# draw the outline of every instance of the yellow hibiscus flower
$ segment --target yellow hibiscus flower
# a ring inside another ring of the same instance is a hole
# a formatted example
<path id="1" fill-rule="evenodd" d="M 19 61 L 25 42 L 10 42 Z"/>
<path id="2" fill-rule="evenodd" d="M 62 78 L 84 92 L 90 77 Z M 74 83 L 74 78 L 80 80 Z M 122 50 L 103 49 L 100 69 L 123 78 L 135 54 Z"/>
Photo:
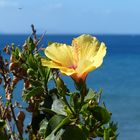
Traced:
<path id="1" fill-rule="evenodd" d="M 96 38 L 89 35 L 82 35 L 78 37 L 74 39 L 73 38 L 72 45 L 70 46 L 65 44 L 55 43 L 52 44 L 48 46 L 45 50 L 45 55 L 51 60 L 41 59 L 43 67 L 44 66 L 46 66 L 52 68 L 56 68 L 60 70 L 63 74 L 70 76 L 76 81 L 83 80 L 83 82 L 86 78 L 88 73 L 94 70 L 100 66 L 101 66 L 104 57 L 106 53 L 106 47 L 104 43 L 100 43 Z"/>

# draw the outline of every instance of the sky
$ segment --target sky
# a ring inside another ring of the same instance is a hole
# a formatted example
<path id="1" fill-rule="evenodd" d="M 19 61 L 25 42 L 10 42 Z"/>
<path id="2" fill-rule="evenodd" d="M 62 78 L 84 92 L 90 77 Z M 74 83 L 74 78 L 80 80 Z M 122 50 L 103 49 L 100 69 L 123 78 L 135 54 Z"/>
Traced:
<path id="1" fill-rule="evenodd" d="M 38 33 L 42 33 L 46 31 L 49 34 L 74 34 L 81 33 L 104 34 L 140 34 L 140 0 L 0 0 L 0 34 L 6 33 L 6 34 L 29 33 L 31 32 L 30 24 L 34 24 L 38 32 Z"/>

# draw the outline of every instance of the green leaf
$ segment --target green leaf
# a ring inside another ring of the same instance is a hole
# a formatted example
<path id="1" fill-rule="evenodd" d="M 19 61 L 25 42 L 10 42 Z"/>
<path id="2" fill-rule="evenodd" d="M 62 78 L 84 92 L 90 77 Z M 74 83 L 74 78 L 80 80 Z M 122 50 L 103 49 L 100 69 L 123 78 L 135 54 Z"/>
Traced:
<path id="1" fill-rule="evenodd" d="M 88 101 L 92 99 L 96 96 L 96 93 L 91 89 L 90 88 L 87 94 L 84 99 L 84 101 Z"/>
<path id="2" fill-rule="evenodd" d="M 85 132 L 81 130 L 83 129 L 81 129 L 77 126 L 71 125 L 73 126 L 68 126 L 62 136 L 62 140 L 87 140 L 88 139 L 85 133 L 83 133 Z"/>
<path id="3" fill-rule="evenodd" d="M 42 78 L 44 78 L 44 79 L 46 82 L 46 84 L 49 80 L 50 73 L 50 69 L 49 68 L 40 66 L 39 68 L 38 66 L 38 70 Z"/>
<path id="4" fill-rule="evenodd" d="M 71 92 L 70 99 L 70 104 L 74 109 L 76 113 L 78 111 L 80 106 L 81 106 L 80 103 L 79 99 L 80 100 L 79 96 L 80 97 L 79 93 L 77 92 L 73 92 L 72 94 Z"/>
<path id="5" fill-rule="evenodd" d="M 118 135 L 117 132 L 117 123 L 110 122 L 107 129 L 109 134 L 110 140 L 116 140 Z"/>
<path id="6" fill-rule="evenodd" d="M 5 123 L 5 121 L 0 119 L 0 129 L 4 127 Z"/>
<path id="7" fill-rule="evenodd" d="M 43 119 L 40 125 L 39 134 L 44 138 L 45 138 L 47 125 L 48 125 L 48 121 L 45 117 L 45 119 Z"/>
<path id="8" fill-rule="evenodd" d="M 88 103 L 85 104 L 84 103 L 81 109 L 80 113 L 87 115 L 90 115 L 91 113 L 88 109 Z"/>
<path id="9" fill-rule="evenodd" d="M 20 66 L 25 70 L 29 69 L 28 68 L 27 64 L 25 63 Z"/>
<path id="10" fill-rule="evenodd" d="M 16 56 L 19 56 L 20 50 L 18 47 L 16 47 L 15 52 Z"/>
<path id="11" fill-rule="evenodd" d="M 104 124 L 109 122 L 110 118 L 111 118 L 111 114 L 109 113 L 107 109 L 99 106 L 94 107 L 92 109 L 92 113 L 96 120 L 97 120 Z"/>
<path id="12" fill-rule="evenodd" d="M 45 90 L 41 87 L 35 87 L 31 88 L 31 90 L 28 90 L 26 94 L 25 92 L 23 96 L 24 100 L 28 100 L 33 96 L 35 96 L 43 93 L 44 91 Z"/>
<path id="13" fill-rule="evenodd" d="M 37 87 L 41 87 L 42 85 L 42 81 L 36 80 L 30 80 L 30 82 L 33 86 Z"/>
<path id="14" fill-rule="evenodd" d="M 61 115 L 54 115 L 50 120 L 48 125 L 48 129 L 51 131 L 53 131 L 61 121 L 65 118 L 67 118 L 65 116 Z"/>
<path id="15" fill-rule="evenodd" d="M 66 112 L 63 110 L 65 110 L 64 107 L 65 106 L 64 102 L 60 99 L 58 99 L 56 95 L 53 95 L 53 101 L 52 108 L 51 109 L 58 114 L 60 114 L 66 116 Z"/>
<path id="16" fill-rule="evenodd" d="M 54 115 L 50 120 L 48 124 L 47 131 L 47 135 L 50 135 L 48 134 L 53 135 L 54 134 L 55 135 L 63 126 L 68 124 L 70 122 L 69 117 L 68 117 L 61 115 Z M 47 137 L 46 140 L 48 140 Z"/>
<path id="17" fill-rule="evenodd" d="M 33 55 L 34 54 L 29 54 L 28 58 L 27 59 L 27 63 L 29 66 L 30 67 L 34 70 L 37 70 L 38 68 L 38 63 L 35 59 Z"/>
<path id="18" fill-rule="evenodd" d="M 107 129 L 105 129 L 104 132 L 104 137 L 103 135 L 104 140 L 109 140 L 109 133 Z"/>
<path id="19" fill-rule="evenodd" d="M 39 110 L 49 114 L 52 115 L 56 115 L 56 113 L 50 109 L 48 108 L 41 107 Z"/>
<path id="20" fill-rule="evenodd" d="M 53 134 L 52 132 L 45 140 L 60 140 L 61 137 L 64 132 L 64 129 L 60 129 L 55 136 L 54 132 Z"/>
<path id="21" fill-rule="evenodd" d="M 19 57 L 19 53 L 12 51 L 12 56 L 14 57 L 15 61 L 13 62 L 18 62 Z"/>
<path id="22" fill-rule="evenodd" d="M 35 45 L 32 38 L 30 37 L 29 37 L 26 42 L 29 48 L 30 53 L 31 52 L 35 49 Z"/>

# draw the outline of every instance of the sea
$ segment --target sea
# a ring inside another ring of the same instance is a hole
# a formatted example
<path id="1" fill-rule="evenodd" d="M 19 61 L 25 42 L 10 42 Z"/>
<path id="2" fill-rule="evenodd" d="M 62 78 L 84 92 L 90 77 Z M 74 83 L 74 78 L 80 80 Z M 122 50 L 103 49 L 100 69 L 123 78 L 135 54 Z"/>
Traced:
<path id="1" fill-rule="evenodd" d="M 140 35 L 93 35 L 102 42 L 106 43 L 107 48 L 107 52 L 102 66 L 89 74 L 87 78 L 87 83 L 88 87 L 98 91 L 103 88 L 103 92 L 101 102 L 105 102 L 106 106 L 112 114 L 112 120 L 118 123 L 118 140 L 140 140 L 140 134 L 139 136 L 140 130 Z M 39 47 L 46 47 L 48 42 L 58 42 L 62 43 L 71 44 L 72 39 L 80 35 L 45 35 Z M 22 45 L 29 35 L 0 35 L 0 50 L 7 44 L 16 43 L 14 44 L 20 47 Z M 22 83 L 17 88 L 14 96 L 17 101 L 21 100 L 21 95 Z M 67 77 L 63 77 L 68 87 L 72 90 L 75 88 L 71 79 Z M 0 94 L 2 94 L 2 87 L 0 87 Z"/>

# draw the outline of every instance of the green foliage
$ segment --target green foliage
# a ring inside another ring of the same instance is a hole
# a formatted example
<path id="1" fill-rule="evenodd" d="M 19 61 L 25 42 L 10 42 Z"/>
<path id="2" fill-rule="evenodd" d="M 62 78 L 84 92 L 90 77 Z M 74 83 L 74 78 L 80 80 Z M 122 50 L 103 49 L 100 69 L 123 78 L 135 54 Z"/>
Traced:
<path id="1" fill-rule="evenodd" d="M 107 109 L 99 106 L 94 106 L 96 107 L 91 108 L 90 107 L 92 114 L 96 120 L 101 122 L 103 124 L 108 122 L 109 121 L 111 116 L 110 115 L 110 114 Z"/>
<path id="2" fill-rule="evenodd" d="M 45 138 L 46 136 L 46 131 L 48 124 L 48 120 L 46 118 L 42 120 L 40 124 L 39 133 L 41 136 L 41 137 Z"/>
<path id="3" fill-rule="evenodd" d="M 88 138 L 82 129 L 75 125 L 70 125 L 72 126 L 68 126 L 62 136 L 62 140 L 87 140 Z"/>
<path id="4" fill-rule="evenodd" d="M 35 48 L 36 47 L 32 38 L 30 36 L 26 41 L 26 43 L 29 49 L 28 48 L 29 52 L 32 52 Z"/>
<path id="5" fill-rule="evenodd" d="M 26 91 L 25 93 L 24 91 L 23 98 L 24 100 L 28 101 L 30 98 L 41 94 L 44 93 L 44 89 L 41 87 L 31 87 L 27 90 Z"/>
<path id="6" fill-rule="evenodd" d="M 4 120 L 0 120 L 0 129 L 4 127 L 5 123 L 5 121 Z"/>
<path id="7" fill-rule="evenodd" d="M 5 91 L 5 95 L 6 103 L 3 103 L 1 97 L 0 100 L 1 105 L 0 110 L 1 113 L 0 118 L 0 136 L 3 140 L 6 139 L 19 139 L 23 140 L 26 132 L 28 135 L 28 139 L 33 140 L 89 140 L 93 138 L 99 137 L 105 140 L 117 140 L 117 125 L 111 121 L 111 114 L 105 106 L 100 102 L 101 96 L 102 91 L 97 92 L 92 89 L 88 89 L 86 83 L 80 82 L 75 84 L 76 88 L 74 92 L 71 92 L 68 88 L 65 83 L 60 77 L 58 73 L 58 70 L 45 67 L 42 66 L 41 61 L 42 56 L 38 48 L 38 43 L 35 36 L 28 38 L 25 42 L 21 49 L 20 49 L 12 44 L 12 46 L 4 50 L 10 50 L 10 56 L 9 65 L 7 65 L 4 58 L 0 57 L 0 72 L 1 76 L 0 78 L 5 79 L 2 83 L 4 87 Z M 15 115 L 14 109 L 17 108 L 21 110 L 20 103 L 13 105 L 14 101 L 13 96 L 13 91 L 16 90 L 16 86 L 21 79 L 23 81 L 22 98 L 28 106 L 21 109 L 25 112 L 30 112 L 31 116 L 30 124 L 28 124 L 27 128 L 24 128 L 24 118 L 28 116 L 23 113 L 19 115 Z M 17 132 L 13 129 L 11 130 L 9 125 L 14 122 L 16 124 Z M 51 90 L 48 85 L 50 81 L 53 81 L 55 85 Z M 8 78 L 10 79 L 8 82 Z"/>

